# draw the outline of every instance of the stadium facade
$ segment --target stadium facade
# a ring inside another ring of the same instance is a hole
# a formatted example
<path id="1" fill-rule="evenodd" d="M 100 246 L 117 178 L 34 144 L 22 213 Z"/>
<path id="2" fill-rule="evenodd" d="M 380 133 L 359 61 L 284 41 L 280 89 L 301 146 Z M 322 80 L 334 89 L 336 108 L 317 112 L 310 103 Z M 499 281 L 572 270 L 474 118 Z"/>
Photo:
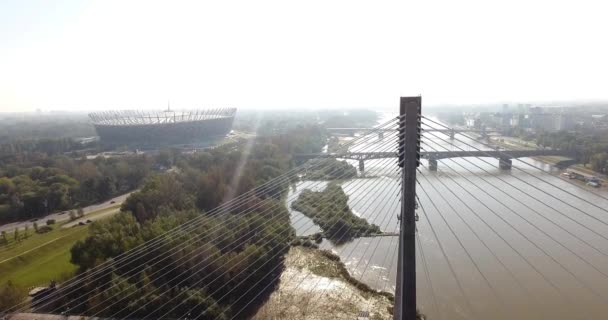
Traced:
<path id="1" fill-rule="evenodd" d="M 159 111 L 140 111 L 132 110 L 99 112 L 89 114 L 102 143 L 107 145 L 118 146 L 151 147 L 157 146 L 202 143 L 212 142 L 225 137 L 231 130 L 236 112 L 235 108 L 227 109 L 193 110 L 175 111 L 171 110 Z"/>

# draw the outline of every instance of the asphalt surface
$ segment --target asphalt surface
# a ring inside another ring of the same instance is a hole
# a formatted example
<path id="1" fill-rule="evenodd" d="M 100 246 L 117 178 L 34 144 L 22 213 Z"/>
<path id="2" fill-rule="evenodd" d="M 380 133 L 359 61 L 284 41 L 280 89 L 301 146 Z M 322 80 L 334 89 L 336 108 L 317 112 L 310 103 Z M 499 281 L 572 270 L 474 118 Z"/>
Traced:
<path id="1" fill-rule="evenodd" d="M 101 203 L 96 204 L 88 206 L 83 208 L 85 216 L 89 213 L 115 206 L 124 202 L 131 192 L 118 196 Z M 65 213 L 59 212 L 50 214 L 46 216 L 38 218 L 37 222 L 40 225 L 44 225 L 48 219 L 54 219 L 57 223 L 69 220 L 69 210 L 66 210 Z M 31 229 L 32 227 L 33 221 L 28 220 L 24 221 L 10 223 L 6 224 L 0 226 L 0 231 L 13 231 L 15 228 L 24 229 L 27 224 Z"/>

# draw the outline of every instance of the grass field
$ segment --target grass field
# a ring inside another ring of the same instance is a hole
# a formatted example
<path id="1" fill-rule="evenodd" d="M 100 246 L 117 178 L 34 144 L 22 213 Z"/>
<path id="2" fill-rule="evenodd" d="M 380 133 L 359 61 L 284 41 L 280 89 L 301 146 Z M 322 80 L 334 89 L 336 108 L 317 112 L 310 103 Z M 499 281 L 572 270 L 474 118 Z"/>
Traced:
<path id="1" fill-rule="evenodd" d="M 37 234 L 30 230 L 30 236 L 17 243 L 12 239 L 12 233 L 9 238 L 11 240 L 8 245 L 0 246 L 0 285 L 10 280 L 18 287 L 25 288 L 41 285 L 47 285 L 52 280 L 63 280 L 72 275 L 76 267 L 70 263 L 70 250 L 75 242 L 85 238 L 88 232 L 88 226 L 83 226 L 61 230 L 60 225 L 56 225 L 52 231 L 44 234 Z"/>
<path id="2" fill-rule="evenodd" d="M 6 232 L 6 241 L 0 237 L 0 291 L 2 295 L 6 294 L 4 290 L 6 282 L 11 281 L 17 290 L 0 298 L 0 311 L 13 306 L 15 301 L 24 300 L 30 288 L 37 286 L 48 286 L 51 280 L 61 282 L 72 277 L 77 267 L 70 263 L 71 254 L 70 250 L 77 241 L 87 238 L 89 225 L 71 227 L 81 221 L 103 219 L 119 212 L 120 203 L 116 205 L 92 212 L 83 217 L 71 222 L 64 222 L 52 225 L 52 231 L 40 234 L 36 233 L 32 225 L 29 226 L 28 237 L 24 236 L 24 229 L 19 230 L 20 241 L 15 241 L 13 232 Z M 40 222 L 40 228 L 45 224 Z M 13 300 L 13 303 L 6 303 Z"/>

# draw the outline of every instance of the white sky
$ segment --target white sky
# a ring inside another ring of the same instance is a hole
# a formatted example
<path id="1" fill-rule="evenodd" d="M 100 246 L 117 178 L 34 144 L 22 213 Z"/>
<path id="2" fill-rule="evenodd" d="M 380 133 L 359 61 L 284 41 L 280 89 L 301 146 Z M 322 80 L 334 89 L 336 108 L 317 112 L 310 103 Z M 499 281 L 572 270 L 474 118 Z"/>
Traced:
<path id="1" fill-rule="evenodd" d="M 607 7 L 600 1 L 469 1 L 465 0 L 431 1 L 282 0 L 212 1 L 47 1 L 0 1 L 0 111 L 67 109 L 165 108 L 168 98 L 175 107 L 233 106 L 240 108 L 298 108 L 395 107 L 401 95 L 422 95 L 424 104 L 456 104 L 510 101 L 576 100 L 608 100 L 608 28 Z"/>

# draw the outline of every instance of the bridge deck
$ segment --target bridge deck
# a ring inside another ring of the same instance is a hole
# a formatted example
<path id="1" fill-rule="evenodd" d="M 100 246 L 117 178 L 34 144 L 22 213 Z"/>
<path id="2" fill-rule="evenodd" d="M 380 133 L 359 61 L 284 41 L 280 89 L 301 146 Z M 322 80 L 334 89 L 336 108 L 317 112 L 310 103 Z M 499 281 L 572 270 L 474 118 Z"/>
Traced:
<path id="1" fill-rule="evenodd" d="M 346 132 L 350 133 L 357 132 L 397 132 L 397 129 L 381 128 L 350 128 L 346 127 L 344 128 L 326 128 L 326 130 L 333 132 Z M 499 130 L 487 128 L 488 129 L 453 129 L 431 128 L 422 128 L 423 132 L 439 132 L 448 133 L 453 132 L 457 133 L 462 132 L 475 132 L 479 133 L 488 132 L 486 133 L 493 132 L 500 132 Z"/>
<path id="2" fill-rule="evenodd" d="M 534 150 L 504 151 L 488 150 L 486 151 L 421 151 L 421 157 L 429 159 L 440 159 L 466 157 L 483 157 L 506 158 L 518 158 L 540 156 L 574 156 L 570 153 L 558 150 Z M 306 159 L 315 158 L 333 158 L 359 160 L 367 160 L 393 158 L 397 157 L 397 152 L 349 152 L 345 153 L 327 153 L 299 154 L 295 157 Z"/>

